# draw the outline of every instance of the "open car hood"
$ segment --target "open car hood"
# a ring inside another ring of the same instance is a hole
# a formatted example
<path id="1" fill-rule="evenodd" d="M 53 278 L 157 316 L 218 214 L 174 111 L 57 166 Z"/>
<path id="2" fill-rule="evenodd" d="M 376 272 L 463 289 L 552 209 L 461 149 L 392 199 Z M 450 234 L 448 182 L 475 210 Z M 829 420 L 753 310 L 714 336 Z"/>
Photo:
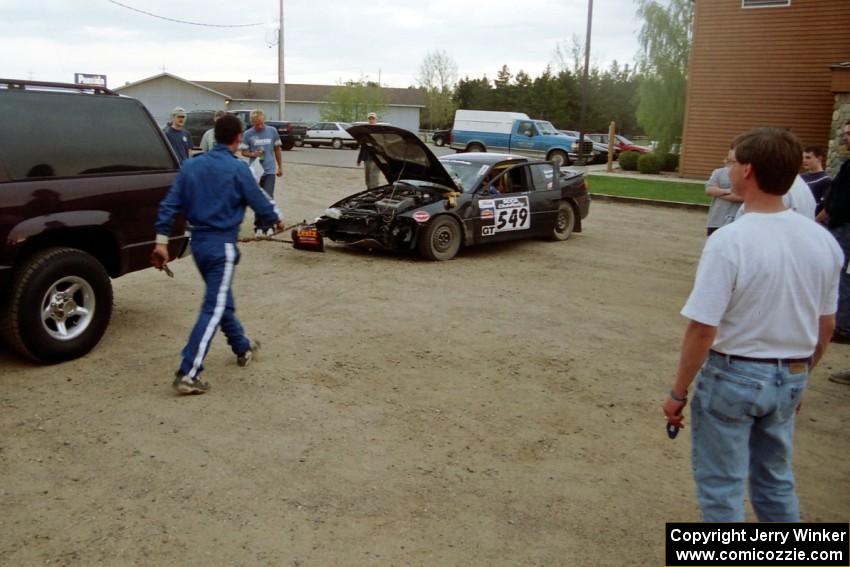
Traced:
<path id="1" fill-rule="evenodd" d="M 454 191 L 459 191 L 458 187 L 438 159 L 414 133 L 397 127 L 385 125 L 359 125 L 347 129 L 349 133 L 372 158 L 390 183 L 403 179 L 427 181 L 444 186 Z"/>

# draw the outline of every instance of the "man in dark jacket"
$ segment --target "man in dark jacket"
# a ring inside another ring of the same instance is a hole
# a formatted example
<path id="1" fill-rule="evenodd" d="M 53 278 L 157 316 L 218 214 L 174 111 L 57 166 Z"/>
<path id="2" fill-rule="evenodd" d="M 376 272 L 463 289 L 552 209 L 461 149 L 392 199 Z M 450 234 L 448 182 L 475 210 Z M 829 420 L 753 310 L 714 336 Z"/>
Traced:
<path id="1" fill-rule="evenodd" d="M 181 165 L 191 157 L 192 141 L 190 133 L 184 128 L 186 117 L 186 112 L 182 107 L 177 107 L 172 112 L 171 116 L 172 120 L 164 130 L 165 135 L 176 154 Z"/>
<path id="2" fill-rule="evenodd" d="M 357 160 L 357 165 L 364 163 L 365 181 L 368 190 L 380 185 L 379 175 L 380 171 L 378 167 L 373 161 L 363 146 L 361 146 Z M 372 112 L 368 114 L 367 120 L 369 125 L 373 125 L 377 124 L 377 117 L 376 113 Z"/>
<path id="3" fill-rule="evenodd" d="M 204 359 L 216 331 L 220 325 L 240 366 L 246 366 L 252 359 L 260 344 L 246 337 L 242 326 L 235 314 L 235 305 L 231 287 L 234 271 L 240 256 L 236 243 L 246 207 L 250 206 L 263 223 L 282 231 L 280 211 L 274 202 L 256 183 L 247 165 L 233 155 L 242 140 L 242 123 L 237 117 L 227 114 L 215 123 L 216 144 L 211 152 L 187 161 L 160 205 L 156 225 L 156 244 L 150 260 L 157 269 L 164 269 L 169 259 L 167 245 L 175 214 L 182 213 L 192 227 L 192 255 L 207 287 L 199 316 L 182 354 L 182 361 L 172 385 L 179 394 L 203 394 L 210 389 L 209 383 L 199 381 Z"/>
<path id="4" fill-rule="evenodd" d="M 837 342 L 850 342 L 850 276 L 847 272 L 848 264 L 850 257 L 850 159 L 847 159 L 842 165 L 837 175 L 833 180 L 824 202 L 824 208 L 818 216 L 817 220 L 825 223 L 840 245 L 845 256 L 845 263 L 841 275 L 839 290 L 839 303 L 836 318 L 836 329 L 833 340 Z M 850 369 L 832 375 L 831 380 L 850 385 Z M 844 126 L 843 138 L 846 149 L 850 150 L 850 120 Z"/>

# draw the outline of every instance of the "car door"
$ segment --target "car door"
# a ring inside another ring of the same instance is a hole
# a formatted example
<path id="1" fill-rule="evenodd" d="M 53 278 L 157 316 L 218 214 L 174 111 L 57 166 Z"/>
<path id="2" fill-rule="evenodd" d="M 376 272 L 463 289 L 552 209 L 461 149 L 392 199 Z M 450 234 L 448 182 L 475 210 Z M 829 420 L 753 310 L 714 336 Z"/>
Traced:
<path id="1" fill-rule="evenodd" d="M 529 191 L 532 216 L 532 233 L 539 235 L 548 235 L 554 229 L 561 200 L 561 195 L 558 169 L 551 162 L 543 162 L 526 165 L 526 174 L 530 182 Z"/>
<path id="2" fill-rule="evenodd" d="M 537 130 L 535 124 L 531 121 L 523 120 L 518 122 L 515 133 L 511 137 L 511 152 L 517 154 L 533 157 L 537 157 L 539 153 L 536 148 L 537 142 Z"/>
<path id="3" fill-rule="evenodd" d="M 475 241 L 481 243 L 519 239 L 550 232 L 554 226 L 560 194 L 556 187 L 554 166 L 548 162 L 534 165 L 534 170 L 527 164 L 513 166 L 492 179 L 474 199 L 473 213 L 475 220 Z M 488 191 L 489 186 L 494 188 Z"/>

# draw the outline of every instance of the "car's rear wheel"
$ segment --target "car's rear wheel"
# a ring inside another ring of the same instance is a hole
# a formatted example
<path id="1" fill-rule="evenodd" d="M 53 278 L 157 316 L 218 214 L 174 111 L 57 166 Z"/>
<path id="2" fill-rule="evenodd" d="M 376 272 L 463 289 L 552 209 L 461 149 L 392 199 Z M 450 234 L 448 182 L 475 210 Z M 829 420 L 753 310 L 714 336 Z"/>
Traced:
<path id="1" fill-rule="evenodd" d="M 554 163 L 557 167 L 561 167 L 566 166 L 570 164 L 569 157 L 567 153 L 561 150 L 554 150 L 549 154 L 548 160 Z"/>
<path id="2" fill-rule="evenodd" d="M 50 248 L 36 254 L 20 267 L 14 278 L 10 295 L 0 317 L 2 330 L 9 344 L 21 354 L 41 362 L 53 363 L 77 358 L 89 352 L 101 339 L 111 318 L 113 297 L 110 279 L 103 266 L 90 254 L 72 248 Z"/>
<path id="3" fill-rule="evenodd" d="M 477 143 L 473 143 L 468 145 L 467 150 L 469 152 L 483 152 L 486 150 L 485 149 L 481 144 Z"/>
<path id="4" fill-rule="evenodd" d="M 441 136 L 437 136 L 434 138 L 434 142 L 436 146 L 440 147 L 444 146 L 445 142 L 444 138 Z"/>
<path id="5" fill-rule="evenodd" d="M 334 138 L 331 144 L 334 149 L 339 149 L 341 148 L 343 144 L 341 139 L 339 138 Z"/>
<path id="6" fill-rule="evenodd" d="M 461 229 L 459 224 L 452 216 L 442 215 L 431 220 L 421 235 L 417 245 L 421 255 L 429 260 L 442 261 L 449 260 L 455 257 L 461 247 Z"/>
<path id="7" fill-rule="evenodd" d="M 562 241 L 569 239 L 574 230 L 576 222 L 575 212 L 572 206 L 568 203 L 562 202 L 559 207 L 556 223 L 551 236 L 553 240 Z"/>
<path id="8" fill-rule="evenodd" d="M 303 140 L 302 140 L 299 139 L 294 141 L 294 146 L 297 147 L 302 147 L 303 145 Z"/>

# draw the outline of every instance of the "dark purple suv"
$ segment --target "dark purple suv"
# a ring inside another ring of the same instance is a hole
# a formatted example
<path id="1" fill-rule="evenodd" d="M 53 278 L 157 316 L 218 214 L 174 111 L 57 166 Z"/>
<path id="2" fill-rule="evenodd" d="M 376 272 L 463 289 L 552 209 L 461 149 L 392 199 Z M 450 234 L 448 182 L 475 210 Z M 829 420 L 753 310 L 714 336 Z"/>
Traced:
<path id="1" fill-rule="evenodd" d="M 178 165 L 172 150 L 150 114 L 137 100 L 117 95 L 106 89 L 76 85 L 0 79 L 0 174 L 0 335 L 13 350 L 40 362 L 57 362 L 83 356 L 99 342 L 111 319 L 113 298 L 110 279 L 150 266 L 149 257 L 155 239 L 154 222 L 159 203 L 177 173 Z M 183 221 L 176 223 L 169 249 L 174 258 L 185 254 L 188 242 Z"/>

